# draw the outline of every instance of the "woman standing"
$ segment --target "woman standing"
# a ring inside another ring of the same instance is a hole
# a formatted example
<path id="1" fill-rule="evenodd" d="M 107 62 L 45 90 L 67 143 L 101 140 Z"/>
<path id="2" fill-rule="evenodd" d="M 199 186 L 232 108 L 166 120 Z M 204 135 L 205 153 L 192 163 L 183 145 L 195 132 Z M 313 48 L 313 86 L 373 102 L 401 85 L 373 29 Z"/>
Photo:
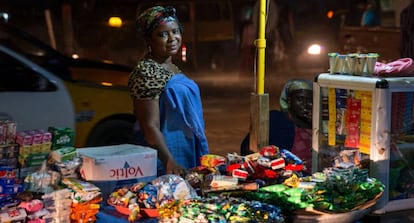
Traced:
<path id="1" fill-rule="evenodd" d="M 135 140 L 137 144 L 149 146 L 158 151 L 158 175 L 169 174 L 184 175 L 187 169 L 200 165 L 200 156 L 208 153 L 208 145 L 204 130 L 204 122 L 202 110 L 202 105 L 199 88 L 195 82 L 184 75 L 181 71 L 172 61 L 172 56 L 178 52 L 181 46 L 183 28 L 177 17 L 175 8 L 169 7 L 156 6 L 146 10 L 138 17 L 136 22 L 138 30 L 142 32 L 148 47 L 148 52 L 138 63 L 130 75 L 128 86 L 133 100 L 134 110 L 137 120 L 135 131 Z"/>

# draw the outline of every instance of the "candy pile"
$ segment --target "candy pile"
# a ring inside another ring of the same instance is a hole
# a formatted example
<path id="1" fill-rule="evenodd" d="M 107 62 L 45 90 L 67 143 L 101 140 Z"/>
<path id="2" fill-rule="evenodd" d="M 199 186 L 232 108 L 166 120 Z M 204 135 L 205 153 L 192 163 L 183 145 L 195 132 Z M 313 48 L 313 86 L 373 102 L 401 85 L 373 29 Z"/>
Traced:
<path id="1" fill-rule="evenodd" d="M 159 209 L 161 219 L 158 221 L 162 223 L 175 222 L 198 222 L 202 223 L 213 222 L 221 223 L 232 222 L 267 222 L 280 223 L 284 222 L 284 217 L 280 208 L 273 205 L 263 203 L 255 201 L 250 201 L 239 198 L 219 196 L 214 196 L 206 198 L 201 198 L 186 200 L 179 202 L 176 201 L 164 206 Z"/>
<path id="2" fill-rule="evenodd" d="M 128 217 L 129 221 L 135 221 L 140 215 L 148 215 L 149 212 L 144 212 L 143 208 L 154 209 L 170 204 L 171 202 L 189 199 L 197 197 L 197 194 L 193 188 L 182 178 L 176 175 L 163 175 L 148 183 L 136 183 L 131 186 L 124 186 L 113 191 L 108 198 L 108 203 L 116 208 L 120 212 L 129 216 Z"/>
<path id="3" fill-rule="evenodd" d="M 353 167 L 347 169 L 329 168 L 322 172 L 315 173 L 311 176 L 299 178 L 295 176 L 288 179 L 282 184 L 271 185 L 260 188 L 258 191 L 245 193 L 243 194 L 246 198 L 280 206 L 283 209 L 292 211 L 309 207 L 328 213 L 334 213 L 347 212 L 358 209 L 362 205 L 370 201 L 379 197 L 384 189 L 384 185 L 375 178 L 368 178 L 367 171 Z"/>
<path id="4" fill-rule="evenodd" d="M 199 174 L 198 177 L 192 176 L 191 179 L 186 178 L 192 186 L 198 187 L 198 183 L 194 183 L 194 179 L 202 178 L 203 183 L 201 190 L 205 192 L 211 191 L 230 190 L 238 190 L 242 189 L 249 190 L 256 190 L 257 186 L 261 186 L 283 182 L 283 180 L 295 174 L 300 176 L 304 175 L 305 166 L 301 160 L 296 155 L 285 149 L 281 149 L 273 144 L 262 148 L 259 152 L 245 156 L 241 156 L 233 153 L 227 155 L 227 159 L 223 157 L 215 155 L 204 155 L 202 158 L 201 167 L 190 170 L 190 174 Z M 257 183 L 256 188 L 250 184 L 244 184 L 253 182 Z"/>

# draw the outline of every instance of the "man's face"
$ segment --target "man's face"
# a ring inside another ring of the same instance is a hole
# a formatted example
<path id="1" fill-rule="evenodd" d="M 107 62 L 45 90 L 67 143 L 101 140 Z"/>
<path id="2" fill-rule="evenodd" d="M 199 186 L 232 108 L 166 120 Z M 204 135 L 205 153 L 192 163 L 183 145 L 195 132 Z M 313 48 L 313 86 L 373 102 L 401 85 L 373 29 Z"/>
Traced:
<path id="1" fill-rule="evenodd" d="M 296 90 L 291 92 L 289 99 L 289 111 L 291 115 L 295 118 L 304 122 L 310 126 L 312 125 L 312 120 L 313 92 L 310 90 Z"/>

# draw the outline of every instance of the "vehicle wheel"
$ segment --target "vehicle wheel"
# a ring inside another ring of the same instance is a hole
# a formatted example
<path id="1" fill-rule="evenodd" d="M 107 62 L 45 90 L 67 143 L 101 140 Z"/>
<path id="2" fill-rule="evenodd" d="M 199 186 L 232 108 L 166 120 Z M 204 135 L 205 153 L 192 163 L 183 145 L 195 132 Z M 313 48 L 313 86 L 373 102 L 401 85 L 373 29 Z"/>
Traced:
<path id="1" fill-rule="evenodd" d="M 105 121 L 97 125 L 93 130 L 89 136 L 87 141 L 86 146 L 96 146 L 115 145 L 129 143 L 132 135 L 134 123 L 127 120 L 116 119 L 118 120 L 111 120 Z"/>

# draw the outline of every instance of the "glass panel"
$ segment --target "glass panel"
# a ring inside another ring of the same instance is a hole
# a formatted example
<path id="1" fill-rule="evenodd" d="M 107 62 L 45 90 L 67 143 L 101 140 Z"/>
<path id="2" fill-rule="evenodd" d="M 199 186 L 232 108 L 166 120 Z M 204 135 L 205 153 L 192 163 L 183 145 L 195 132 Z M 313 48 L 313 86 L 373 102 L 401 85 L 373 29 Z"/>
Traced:
<path id="1" fill-rule="evenodd" d="M 21 92 L 31 92 L 52 91 L 56 91 L 56 86 L 45 78 L 30 68 L 11 57 L 5 54 L 0 53 L 0 66 L 2 67 L 2 71 L 0 74 L 0 91 Z"/>
<path id="2" fill-rule="evenodd" d="M 371 118 L 372 93 L 368 91 L 353 90 L 336 88 L 322 88 L 321 91 L 321 134 L 318 162 L 318 172 L 327 167 L 336 166 L 341 167 L 341 165 L 350 165 L 354 164 L 363 168 L 369 168 L 369 157 L 371 142 Z"/>
<path id="3" fill-rule="evenodd" d="M 390 164 L 389 195 L 389 199 L 392 200 L 410 198 L 414 198 L 414 125 L 413 98 L 414 92 L 392 92 L 391 113 L 391 141 Z"/>

